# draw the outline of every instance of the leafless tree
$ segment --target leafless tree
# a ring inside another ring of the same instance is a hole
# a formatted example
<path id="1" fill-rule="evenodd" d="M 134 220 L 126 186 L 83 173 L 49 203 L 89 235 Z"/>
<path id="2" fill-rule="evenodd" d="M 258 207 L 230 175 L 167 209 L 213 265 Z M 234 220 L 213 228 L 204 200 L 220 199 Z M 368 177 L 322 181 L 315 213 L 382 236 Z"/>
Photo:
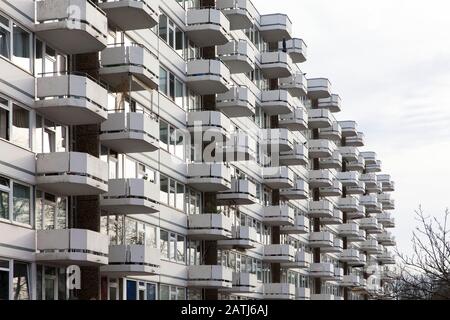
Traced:
<path id="1" fill-rule="evenodd" d="M 425 215 L 421 207 L 415 212 L 418 225 L 414 230 L 411 242 L 412 244 L 412 254 L 408 255 L 400 252 L 396 248 L 396 252 L 399 259 L 401 270 L 398 275 L 393 284 L 393 290 L 397 299 L 439 299 L 450 300 L 450 241 L 449 236 L 448 221 L 450 213 L 447 208 L 442 219 L 434 218 Z"/>

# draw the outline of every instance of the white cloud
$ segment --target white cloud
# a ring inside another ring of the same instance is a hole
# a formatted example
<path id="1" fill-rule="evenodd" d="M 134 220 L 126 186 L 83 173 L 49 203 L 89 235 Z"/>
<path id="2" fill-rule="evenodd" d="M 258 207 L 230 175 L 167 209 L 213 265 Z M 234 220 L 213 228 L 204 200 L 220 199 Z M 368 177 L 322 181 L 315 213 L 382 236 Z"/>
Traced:
<path id="1" fill-rule="evenodd" d="M 447 185 L 450 178 L 450 90 L 450 44 L 448 40 L 450 2 L 445 0 L 414 1 L 410 0 L 279 0 L 275 9 L 272 1 L 253 0 L 256 7 L 263 13 L 283 12 L 288 13 L 293 23 L 294 36 L 303 38 L 308 46 L 308 60 L 301 69 L 310 77 L 323 76 L 330 78 L 335 92 L 340 94 L 343 99 L 343 113 L 336 115 L 340 119 L 355 119 L 366 136 L 366 148 L 377 152 L 382 161 L 385 172 L 392 174 L 398 190 L 393 194 L 397 207 L 395 214 L 397 221 L 396 233 L 400 249 L 409 251 L 411 234 L 415 224 L 413 212 L 421 203 L 427 214 L 442 214 L 445 208 L 450 206 L 450 199 Z"/>

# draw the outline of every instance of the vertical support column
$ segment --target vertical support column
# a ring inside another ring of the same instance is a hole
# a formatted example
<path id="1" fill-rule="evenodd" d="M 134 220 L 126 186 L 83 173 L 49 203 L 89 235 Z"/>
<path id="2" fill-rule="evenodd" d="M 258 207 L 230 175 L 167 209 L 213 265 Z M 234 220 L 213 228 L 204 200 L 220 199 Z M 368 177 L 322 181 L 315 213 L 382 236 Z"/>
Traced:
<path id="1" fill-rule="evenodd" d="M 75 209 L 69 211 L 73 215 L 70 220 L 74 224 L 70 227 L 90 230 L 100 233 L 100 222 L 101 214 L 99 202 L 99 196 L 78 196 L 74 198 Z M 80 125 L 73 127 L 73 144 L 72 151 L 84 152 L 96 157 L 100 157 L 100 146 L 99 139 L 100 125 Z M 83 300 L 87 300 L 100 299 L 101 292 L 100 271 L 99 267 L 81 267 L 81 289 L 77 298 Z M 97 80 L 99 76 L 98 71 L 99 66 L 98 53 L 90 53 L 72 56 L 72 72 L 83 72 Z"/>
<path id="2" fill-rule="evenodd" d="M 313 263 L 321 263 L 321 252 L 320 248 L 313 248 Z M 314 286 L 315 294 L 320 294 L 321 292 L 322 283 L 321 278 L 316 278 L 314 282 Z M 320 232 L 321 226 L 320 218 L 314 218 L 313 223 L 313 232 Z M 320 193 L 319 188 L 313 188 L 312 191 L 314 201 L 320 201 Z M 319 162 L 319 158 L 313 158 L 313 170 L 320 170 Z M 314 129 L 312 132 L 312 139 L 315 140 L 319 139 L 319 129 Z M 311 101 L 311 105 L 312 109 L 318 109 L 318 101 L 319 100 L 315 99 Z"/>
<path id="3" fill-rule="evenodd" d="M 347 237 L 342 237 L 343 243 L 343 248 L 345 251 L 348 247 L 348 241 Z M 347 262 L 344 262 L 343 266 L 344 270 L 344 275 L 349 275 L 349 271 L 348 269 L 349 267 Z M 346 287 L 344 287 L 344 300 L 349 300 L 349 289 Z M 347 161 L 343 159 L 342 166 L 342 172 L 346 172 L 347 170 Z M 343 186 L 342 198 L 346 198 L 347 196 L 347 187 Z M 343 211 L 343 224 L 347 224 L 347 213 Z M 342 146 L 346 146 L 346 138 L 342 136 L 341 145 Z"/>

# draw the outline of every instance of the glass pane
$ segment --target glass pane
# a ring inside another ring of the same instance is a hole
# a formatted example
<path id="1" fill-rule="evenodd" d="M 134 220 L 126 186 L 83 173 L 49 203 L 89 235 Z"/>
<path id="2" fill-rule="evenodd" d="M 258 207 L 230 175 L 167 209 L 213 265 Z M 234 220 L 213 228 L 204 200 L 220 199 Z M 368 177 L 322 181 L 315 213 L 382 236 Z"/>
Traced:
<path id="1" fill-rule="evenodd" d="M 30 298 L 28 272 L 29 264 L 14 262 L 13 288 L 13 300 L 29 300 Z"/>
<path id="2" fill-rule="evenodd" d="M 184 159 L 184 138 L 183 133 L 179 130 L 176 131 L 175 151 L 175 155 L 181 159 Z"/>
<path id="3" fill-rule="evenodd" d="M 55 229 L 55 218 L 56 208 L 56 204 L 54 203 L 45 202 L 44 205 L 44 229 L 47 230 L 51 230 Z"/>
<path id="4" fill-rule="evenodd" d="M 155 284 L 151 284 L 147 283 L 146 286 L 146 300 L 156 300 L 156 286 Z"/>
<path id="5" fill-rule="evenodd" d="M 67 212 L 66 207 L 66 198 L 62 198 L 58 199 L 58 209 L 56 217 L 56 221 L 55 228 L 58 229 L 62 229 L 66 228 L 67 222 L 66 224 L 67 219 L 66 212 Z"/>
<path id="6" fill-rule="evenodd" d="M 127 157 L 125 160 L 125 178 L 136 178 L 136 163 L 135 161 L 130 159 Z"/>
<path id="7" fill-rule="evenodd" d="M 109 300 L 117 300 L 117 288 L 115 287 L 109 287 Z M 129 298 L 128 300 L 130 300 Z"/>
<path id="8" fill-rule="evenodd" d="M 0 55 L 1 55 L 9 59 L 10 57 L 10 32 L 1 26 L 0 27 Z"/>
<path id="9" fill-rule="evenodd" d="M 183 86 L 182 82 L 177 79 L 175 81 L 175 101 L 177 105 L 183 108 Z"/>
<path id="10" fill-rule="evenodd" d="M 180 262 L 185 262 L 185 239 L 183 236 L 179 235 L 177 237 L 177 261 Z"/>
<path id="11" fill-rule="evenodd" d="M 160 123 L 160 147 L 165 150 L 168 150 L 168 124 L 162 121 Z"/>
<path id="12" fill-rule="evenodd" d="M 176 190 L 176 208 L 179 210 L 184 210 L 184 185 L 177 183 Z"/>
<path id="13" fill-rule="evenodd" d="M 31 54 L 30 41 L 31 37 L 30 34 L 15 24 L 13 24 L 13 56 L 12 61 L 21 67 L 29 71 L 31 67 Z"/>
<path id="14" fill-rule="evenodd" d="M 166 16 L 163 14 L 161 14 L 159 18 L 159 35 L 163 40 L 167 41 L 167 16 Z"/>
<path id="15" fill-rule="evenodd" d="M 66 276 L 65 269 L 61 268 L 60 270 L 59 268 L 58 285 L 58 300 L 66 300 Z"/>
<path id="16" fill-rule="evenodd" d="M 0 300 L 9 300 L 9 272 L 5 271 L 0 271 Z M 1 36 L 0 38 L 1 40 Z"/>
<path id="17" fill-rule="evenodd" d="M 21 223 L 30 224 L 30 187 L 14 183 L 13 188 L 13 206 L 14 210 L 13 215 L 13 220 Z"/>
<path id="18" fill-rule="evenodd" d="M 165 285 L 160 285 L 160 291 L 159 300 L 169 300 L 169 286 Z"/>
<path id="19" fill-rule="evenodd" d="M 177 288 L 177 300 L 186 300 L 186 290 L 183 288 Z"/>
<path id="20" fill-rule="evenodd" d="M 30 127 L 29 118 L 29 111 L 22 108 L 14 104 L 13 107 L 13 129 L 12 142 L 17 144 L 23 147 L 28 148 L 30 147 L 30 132 L 29 125 Z"/>
<path id="21" fill-rule="evenodd" d="M 172 180 L 170 180 L 170 187 L 169 200 L 169 204 L 171 207 L 175 207 L 175 200 L 176 182 Z"/>
<path id="22" fill-rule="evenodd" d="M 169 237 L 168 232 L 161 230 L 160 233 L 160 248 L 161 256 L 164 258 L 169 258 L 169 251 L 168 247 Z"/>
<path id="23" fill-rule="evenodd" d="M 0 190 L 0 218 L 5 219 L 9 219 L 9 193 Z"/>
<path id="24" fill-rule="evenodd" d="M 138 243 L 137 232 L 137 225 L 136 221 L 131 220 L 126 218 L 125 221 L 125 243 L 128 244 L 136 244 Z"/>
<path id="25" fill-rule="evenodd" d="M 1 105 L 5 105 L 6 102 L 6 108 L 8 102 L 7 100 L 0 98 L 0 138 L 7 140 L 9 140 L 9 111 L 1 107 Z"/>
<path id="26" fill-rule="evenodd" d="M 134 281 L 127 280 L 127 287 L 126 285 L 127 291 L 127 300 L 136 300 L 137 298 L 137 283 Z"/>
<path id="27" fill-rule="evenodd" d="M 161 176 L 160 179 L 160 201 L 163 203 L 168 204 L 168 179 L 167 177 Z"/>
<path id="28" fill-rule="evenodd" d="M 161 68 L 160 69 L 159 86 L 159 91 L 167 95 L 167 72 L 165 69 Z"/>
<path id="29" fill-rule="evenodd" d="M 177 242 L 176 235 L 173 233 L 171 233 L 170 236 L 170 240 L 169 244 L 170 244 L 169 252 L 170 256 L 169 259 L 173 261 L 177 260 L 176 259 L 176 240 Z"/>

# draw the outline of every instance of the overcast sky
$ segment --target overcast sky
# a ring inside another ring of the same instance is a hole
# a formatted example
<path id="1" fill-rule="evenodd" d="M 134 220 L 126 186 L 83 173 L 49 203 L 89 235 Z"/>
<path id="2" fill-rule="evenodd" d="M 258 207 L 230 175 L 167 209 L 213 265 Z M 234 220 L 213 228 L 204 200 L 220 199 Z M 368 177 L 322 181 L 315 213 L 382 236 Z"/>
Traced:
<path id="1" fill-rule="evenodd" d="M 356 120 L 360 130 L 366 134 L 366 146 L 363 150 L 376 151 L 383 164 L 383 172 L 391 174 L 396 183 L 396 192 L 392 194 L 396 201 L 395 215 L 397 226 L 394 231 L 400 250 L 410 250 L 411 233 L 415 225 L 414 210 L 421 204 L 425 212 L 431 215 L 441 215 L 450 204 L 450 113 L 450 0 L 430 0 L 426 1 L 406 0 L 276 0 L 276 8 L 273 1 L 261 0 L 251 0 L 261 13 L 287 13 L 293 22 L 293 35 L 304 39 L 308 46 L 308 61 L 303 64 L 302 71 L 307 73 L 307 77 L 327 77 L 331 80 L 334 93 L 339 93 L 343 101 L 343 111 L 336 116 L 340 120 Z"/>

